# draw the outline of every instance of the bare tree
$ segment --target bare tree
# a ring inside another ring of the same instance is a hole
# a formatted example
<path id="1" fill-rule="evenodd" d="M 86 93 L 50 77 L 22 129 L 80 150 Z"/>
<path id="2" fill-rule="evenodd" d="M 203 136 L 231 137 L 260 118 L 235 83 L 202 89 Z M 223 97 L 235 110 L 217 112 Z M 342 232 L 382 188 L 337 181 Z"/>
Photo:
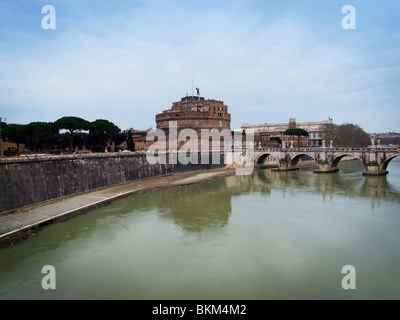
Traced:
<path id="1" fill-rule="evenodd" d="M 351 146 L 352 147 L 365 147 L 371 144 L 371 140 L 370 137 L 360 126 L 348 123 L 340 125 L 334 125 L 333 132 L 333 140 L 334 146 L 343 147 Z"/>
<path id="2" fill-rule="evenodd" d="M 321 126 L 321 135 L 322 139 L 328 141 L 328 142 L 334 139 L 334 128 L 335 126 L 331 123 L 326 123 Z"/>

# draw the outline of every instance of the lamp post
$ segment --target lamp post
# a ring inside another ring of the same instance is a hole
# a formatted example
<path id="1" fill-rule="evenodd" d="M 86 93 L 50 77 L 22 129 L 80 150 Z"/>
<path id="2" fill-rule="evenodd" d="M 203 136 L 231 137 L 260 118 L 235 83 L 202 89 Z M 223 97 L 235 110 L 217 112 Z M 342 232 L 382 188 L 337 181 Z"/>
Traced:
<path id="1" fill-rule="evenodd" d="M 83 149 L 81 149 L 85 151 L 86 149 L 86 141 L 85 137 L 86 139 L 85 133 L 83 133 L 81 134 L 81 138 L 82 138 L 84 143 L 83 144 Z"/>
<path id="2" fill-rule="evenodd" d="M 2 147 L 1 143 L 2 145 L 1 134 L 1 127 L 2 117 L 0 117 L 0 160 L 2 156 Z M 6 117 L 5 120 L 6 122 Z"/>

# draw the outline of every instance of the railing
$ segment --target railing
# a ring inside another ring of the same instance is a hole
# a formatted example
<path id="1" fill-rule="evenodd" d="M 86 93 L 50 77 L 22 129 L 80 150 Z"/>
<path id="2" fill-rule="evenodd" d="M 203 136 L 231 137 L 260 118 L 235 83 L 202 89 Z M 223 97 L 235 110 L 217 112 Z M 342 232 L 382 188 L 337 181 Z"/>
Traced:
<path id="1" fill-rule="evenodd" d="M 389 146 L 381 147 L 383 146 L 373 146 L 369 147 L 314 147 L 310 147 L 276 148 L 255 148 L 254 151 L 257 152 L 283 152 L 287 151 L 294 152 L 352 152 L 364 152 L 375 151 L 400 152 L 400 148 L 396 146 L 391 147 Z"/>
<path id="2" fill-rule="evenodd" d="M 12 157 L 2 157 L 1 160 L 2 163 L 18 162 L 33 161 L 59 160 L 68 159 L 77 159 L 98 158 L 107 157 L 124 156 L 128 156 L 144 154 L 146 153 L 142 151 L 136 151 L 134 152 L 121 152 L 99 153 L 87 153 L 71 154 L 59 155 L 41 154 L 37 154 L 23 155 Z"/>
<path id="3" fill-rule="evenodd" d="M 146 154 L 146 151 L 137 151 L 133 152 L 121 152 L 99 153 L 84 153 L 65 155 L 53 155 L 41 154 L 23 155 L 12 157 L 1 157 L 1 163 L 6 163 L 26 161 L 38 161 L 55 160 L 70 159 L 99 158 L 104 157 L 127 156 Z M 384 147 L 380 146 L 371 146 L 369 147 L 360 148 L 354 147 L 305 147 L 283 148 L 255 148 L 253 152 L 347 152 L 345 153 L 378 151 L 383 152 L 393 152 L 400 153 L 400 148 L 396 146 L 391 147 L 389 146 Z M 243 152 L 247 148 L 242 148 Z M 238 150 L 236 148 L 232 150 Z M 224 153 L 224 150 L 220 151 Z"/>

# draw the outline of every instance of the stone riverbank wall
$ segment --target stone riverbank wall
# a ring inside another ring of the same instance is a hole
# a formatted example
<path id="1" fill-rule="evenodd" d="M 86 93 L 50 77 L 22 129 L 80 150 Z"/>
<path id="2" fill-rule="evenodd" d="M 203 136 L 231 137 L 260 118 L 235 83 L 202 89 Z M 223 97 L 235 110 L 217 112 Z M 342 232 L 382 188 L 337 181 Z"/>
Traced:
<path id="1" fill-rule="evenodd" d="M 225 167 L 222 153 L 218 165 L 210 152 L 208 164 L 199 156 L 198 164 L 189 163 L 184 165 L 178 160 L 176 164 L 170 164 L 168 154 L 166 164 L 150 164 L 147 160 L 145 153 L 115 153 L 97 155 L 93 154 L 68 156 L 38 157 L 34 158 L 28 157 L 24 160 L 18 159 L 9 159 L 0 163 L 0 214 L 10 213 L 14 210 L 51 200 L 110 186 L 121 184 L 141 179 L 170 174 L 186 172 L 221 168 Z"/>

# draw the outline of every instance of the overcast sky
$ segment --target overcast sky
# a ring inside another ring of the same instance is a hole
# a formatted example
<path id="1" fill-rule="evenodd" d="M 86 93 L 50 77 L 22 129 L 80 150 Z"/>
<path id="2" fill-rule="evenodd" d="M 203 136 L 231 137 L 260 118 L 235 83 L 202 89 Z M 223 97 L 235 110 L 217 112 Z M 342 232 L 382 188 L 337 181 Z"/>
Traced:
<path id="1" fill-rule="evenodd" d="M 192 78 L 202 97 L 225 101 L 232 116 L 231 129 L 238 129 L 244 123 L 283 123 L 294 117 L 299 121 L 321 121 L 331 117 L 336 124 L 348 122 L 358 124 L 367 132 L 400 131 L 400 0 L 365 1 L 353 0 L 294 0 L 290 1 L 244 0 L 143 0 L 137 1 L 129 0 L 0 0 L 0 116 L 7 119 L 7 123 L 25 124 L 35 121 L 54 121 L 63 116 L 77 116 L 88 120 L 107 119 L 123 129 L 146 129 L 155 126 L 155 116 L 192 91 Z M 56 8 L 56 30 L 42 29 L 42 7 L 49 4 Z M 352 4 L 356 11 L 356 29 L 342 29 L 342 6 Z"/>

